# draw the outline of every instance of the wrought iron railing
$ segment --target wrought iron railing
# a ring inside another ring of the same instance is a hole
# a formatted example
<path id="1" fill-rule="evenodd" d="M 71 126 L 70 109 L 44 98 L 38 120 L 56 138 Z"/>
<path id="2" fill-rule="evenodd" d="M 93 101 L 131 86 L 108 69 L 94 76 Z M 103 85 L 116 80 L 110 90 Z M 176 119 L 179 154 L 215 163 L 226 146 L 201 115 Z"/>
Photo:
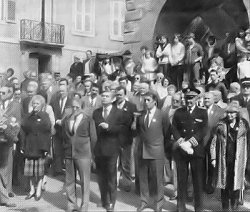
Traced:
<path id="1" fill-rule="evenodd" d="M 44 23 L 37 21 L 25 19 L 22 19 L 20 25 L 20 36 L 21 40 L 26 40 L 37 41 L 46 43 L 57 44 L 64 44 L 64 36 L 65 30 L 64 25 L 54 24 L 48 23 Z"/>

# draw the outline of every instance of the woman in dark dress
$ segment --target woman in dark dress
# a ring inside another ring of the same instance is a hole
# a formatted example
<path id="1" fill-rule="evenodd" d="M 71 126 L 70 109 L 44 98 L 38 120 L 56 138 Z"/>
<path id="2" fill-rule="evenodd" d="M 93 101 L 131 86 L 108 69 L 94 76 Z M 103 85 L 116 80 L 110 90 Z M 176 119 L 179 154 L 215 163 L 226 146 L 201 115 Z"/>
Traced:
<path id="1" fill-rule="evenodd" d="M 22 128 L 25 134 L 22 146 L 22 151 L 25 157 L 24 175 L 30 178 L 30 191 L 25 200 L 35 197 L 36 201 L 40 200 L 41 194 L 42 181 L 44 174 L 44 169 L 45 157 L 48 152 L 50 147 L 51 127 L 51 123 L 48 114 L 42 110 L 45 104 L 45 99 L 39 95 L 34 95 L 31 100 L 33 111 L 25 117 L 22 124 Z"/>

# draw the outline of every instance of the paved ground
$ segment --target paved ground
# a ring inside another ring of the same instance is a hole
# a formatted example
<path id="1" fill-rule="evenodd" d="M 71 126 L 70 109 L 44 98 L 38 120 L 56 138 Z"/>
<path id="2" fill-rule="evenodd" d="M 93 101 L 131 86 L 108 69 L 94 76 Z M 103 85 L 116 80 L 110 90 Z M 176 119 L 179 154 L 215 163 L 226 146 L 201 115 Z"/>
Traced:
<path id="1" fill-rule="evenodd" d="M 45 191 L 43 197 L 38 203 L 33 199 L 29 200 L 25 200 L 26 193 L 24 190 L 24 181 L 20 187 L 15 187 L 14 190 L 17 195 L 13 198 L 10 199 L 17 204 L 17 208 L 11 209 L 7 209 L 4 207 L 0 207 L 0 212 L 10 211 L 17 212 L 61 212 L 66 210 L 66 196 L 64 188 L 64 180 L 63 176 L 55 178 L 49 178 L 48 180 L 46 192 Z M 139 197 L 133 191 L 129 192 L 120 191 L 119 189 L 115 211 L 136 211 L 136 207 L 138 207 L 140 203 Z M 95 179 L 95 175 L 92 175 L 91 186 L 91 190 L 89 211 L 106 211 L 102 208 L 97 208 L 97 203 L 100 203 L 100 196 L 98 186 Z M 206 196 L 205 206 L 208 211 L 220 211 L 219 192 L 217 191 L 212 195 Z M 171 185 L 166 187 L 165 195 L 166 194 L 165 198 L 164 211 L 176 211 L 176 201 L 168 201 L 168 195 L 171 195 L 172 190 Z M 240 208 L 242 212 L 243 211 L 250 211 L 250 190 L 245 193 L 245 202 L 244 206 Z M 189 211 L 193 211 L 192 202 L 187 207 Z M 80 195 L 80 190 L 78 185 L 77 190 Z M 144 211 L 153 211 L 149 209 Z M 79 201 L 80 204 L 80 198 Z"/>

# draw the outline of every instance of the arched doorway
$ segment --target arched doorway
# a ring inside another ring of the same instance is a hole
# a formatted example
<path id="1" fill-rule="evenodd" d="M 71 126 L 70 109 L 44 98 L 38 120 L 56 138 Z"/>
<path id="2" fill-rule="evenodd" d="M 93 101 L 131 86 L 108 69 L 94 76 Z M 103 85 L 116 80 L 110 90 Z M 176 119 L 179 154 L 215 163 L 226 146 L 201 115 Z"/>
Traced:
<path id="1" fill-rule="evenodd" d="M 124 50 L 130 49 L 133 54 L 136 61 L 139 59 L 139 52 L 140 46 L 145 45 L 152 49 L 153 47 L 154 41 L 157 34 L 165 34 L 170 37 L 177 32 L 182 34 L 189 30 L 189 27 L 199 26 L 200 29 L 209 28 L 209 32 L 215 35 L 217 39 L 223 39 L 226 32 L 237 29 L 242 26 L 247 27 L 249 26 L 249 18 L 247 13 L 247 9 L 250 15 L 250 0 L 156 0 L 145 0 L 141 1 L 135 0 L 126 0 L 126 7 L 127 9 L 125 19 Z M 202 31 L 197 31 L 196 35 L 200 40 L 204 34 Z"/>
<path id="2" fill-rule="evenodd" d="M 166 34 L 168 37 L 172 37 L 174 33 L 178 33 L 185 34 L 189 32 L 194 32 L 198 41 L 202 42 L 205 37 L 209 34 L 213 34 L 219 40 L 224 39 L 227 32 L 236 31 L 242 27 L 248 28 L 249 24 L 247 10 L 244 4 L 243 0 L 184 0 L 167 0 L 162 8 L 157 20 L 154 33 L 154 37 L 159 34 Z"/>

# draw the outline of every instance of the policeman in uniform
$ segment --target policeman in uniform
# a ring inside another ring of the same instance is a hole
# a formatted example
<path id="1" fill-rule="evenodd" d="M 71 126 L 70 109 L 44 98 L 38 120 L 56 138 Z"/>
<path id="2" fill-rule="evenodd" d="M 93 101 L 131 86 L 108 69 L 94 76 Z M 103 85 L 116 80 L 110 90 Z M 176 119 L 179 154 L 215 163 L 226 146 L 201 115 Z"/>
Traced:
<path id="1" fill-rule="evenodd" d="M 173 145 L 174 154 L 175 160 L 176 158 L 177 170 L 178 196 L 177 205 L 178 211 L 186 211 L 186 207 L 185 205 L 187 194 L 187 183 L 188 177 L 189 163 L 191 165 L 192 179 L 194 189 L 195 211 L 203 211 L 203 178 L 202 174 L 203 174 L 204 157 L 205 155 L 204 150 L 203 139 L 206 134 L 206 130 L 208 122 L 208 118 L 206 110 L 196 105 L 196 102 L 198 98 L 199 90 L 195 89 L 187 89 L 183 92 L 185 93 L 185 98 L 186 106 L 181 108 L 177 109 L 174 115 L 172 123 L 172 131 L 175 141 Z"/>

